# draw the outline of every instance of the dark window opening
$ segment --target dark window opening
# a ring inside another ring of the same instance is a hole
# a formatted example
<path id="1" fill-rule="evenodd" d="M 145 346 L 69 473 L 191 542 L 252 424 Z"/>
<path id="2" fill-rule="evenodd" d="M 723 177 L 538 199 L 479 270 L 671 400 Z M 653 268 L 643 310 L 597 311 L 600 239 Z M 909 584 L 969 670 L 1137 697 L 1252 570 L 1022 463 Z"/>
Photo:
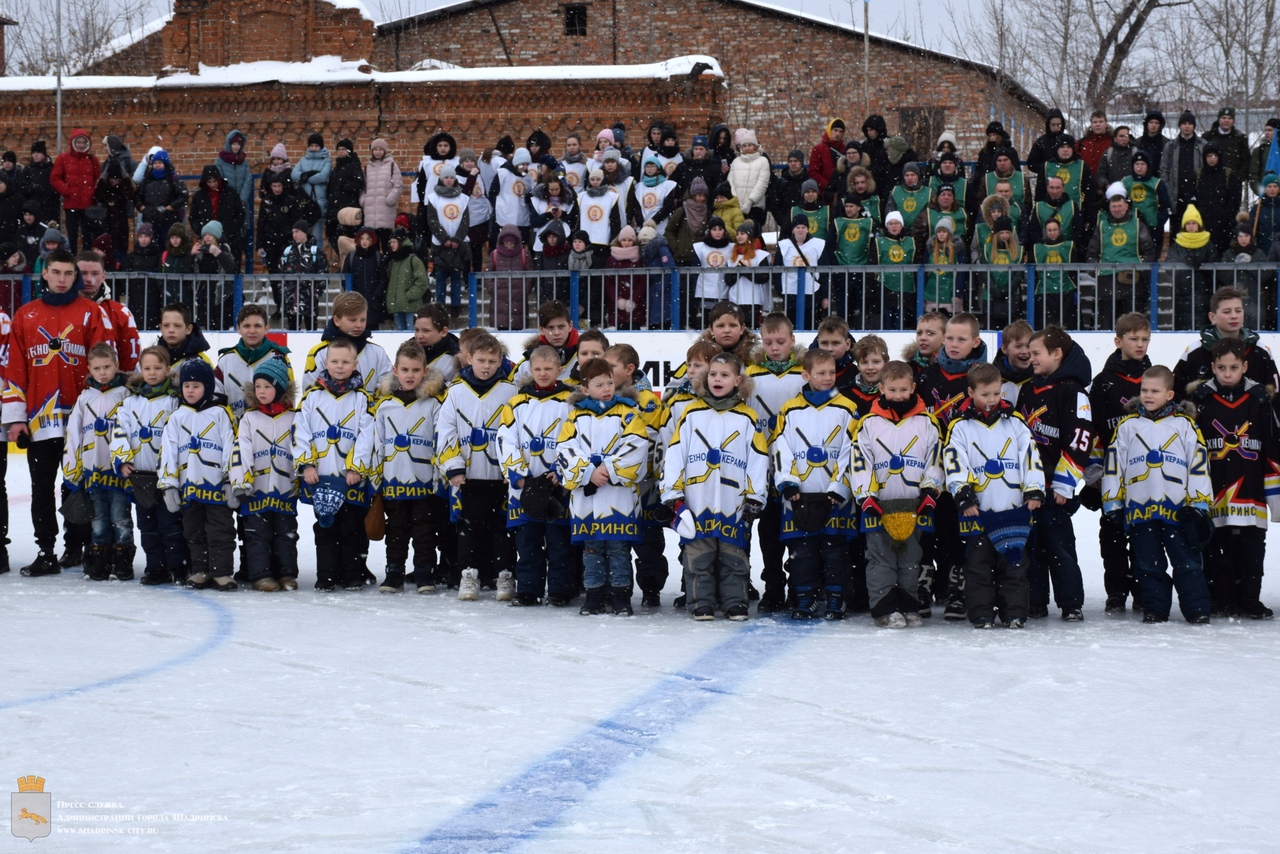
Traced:
<path id="1" fill-rule="evenodd" d="M 564 31 L 566 36 L 587 36 L 587 6 L 583 4 L 572 4 L 564 6 Z"/>

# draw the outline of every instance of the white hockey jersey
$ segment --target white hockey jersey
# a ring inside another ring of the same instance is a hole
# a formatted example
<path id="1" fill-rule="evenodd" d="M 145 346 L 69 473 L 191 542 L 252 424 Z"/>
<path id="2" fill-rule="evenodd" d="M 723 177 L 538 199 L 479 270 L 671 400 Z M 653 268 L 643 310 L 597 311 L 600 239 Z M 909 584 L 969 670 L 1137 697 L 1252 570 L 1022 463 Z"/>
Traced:
<path id="1" fill-rule="evenodd" d="M 486 388 L 483 384 L 478 388 L 467 379 L 468 372 L 449 385 L 437 420 L 437 464 L 446 481 L 460 473 L 473 480 L 501 480 L 503 475 L 497 435 L 502 407 L 518 392 L 515 384 L 507 379 L 499 379 Z"/>
<path id="2" fill-rule="evenodd" d="M 233 460 L 231 479 L 232 489 L 243 496 L 239 510 L 240 515 L 274 512 L 286 515 L 296 515 L 300 483 L 294 458 L 296 438 L 294 431 L 297 413 L 292 407 L 292 393 L 269 412 L 255 406 L 244 411 L 238 426 L 237 453 Z"/>
<path id="3" fill-rule="evenodd" d="M 1189 406 L 1174 405 L 1169 413 L 1153 419 L 1144 413 L 1126 416 L 1117 425 L 1114 439 L 1105 456 L 1103 477 L 1101 483 L 1104 514 L 1122 508 L 1127 528 L 1155 521 L 1174 523 L 1177 509 L 1190 505 L 1208 512 L 1214 503 L 1214 493 L 1209 472 L 1208 452 Z"/>
<path id="4" fill-rule="evenodd" d="M 141 471 L 158 472 L 160 468 L 160 454 L 163 435 L 170 417 L 180 402 L 172 383 L 167 383 L 158 391 L 147 389 L 142 385 L 140 377 L 131 377 L 129 385 L 131 393 L 123 402 L 117 414 L 116 427 L 112 434 L 111 449 L 114 470 L 119 474 L 121 466 L 128 464 Z"/>
<path id="5" fill-rule="evenodd" d="M 360 377 L 364 389 L 377 389 L 392 370 L 392 363 L 386 351 L 379 345 L 367 340 L 361 348 L 360 340 L 354 340 L 359 349 L 355 373 Z M 321 372 L 325 369 L 329 340 L 323 340 L 309 351 L 304 368 L 303 387 L 309 389 Z"/>
<path id="6" fill-rule="evenodd" d="M 91 379 L 80 395 L 67 420 L 63 464 L 63 478 L 75 487 L 127 491 L 127 483 L 114 469 L 110 444 L 117 425 L 119 408 L 131 393 L 124 383 L 124 374 L 118 374 L 115 383 L 104 389 L 97 387 Z"/>
<path id="7" fill-rule="evenodd" d="M 936 420 L 927 410 L 922 399 L 917 397 L 916 406 L 899 419 L 878 400 L 872 404 L 870 412 L 854 424 L 856 443 L 848 483 L 858 500 L 874 497 L 884 500 L 919 497 L 924 489 L 944 490 L 946 479 L 939 460 L 941 449 L 941 432 Z"/>
<path id="8" fill-rule="evenodd" d="M 595 401 L 586 401 L 584 392 L 575 391 L 570 400 L 575 406 L 562 428 L 557 447 L 558 469 L 564 487 L 570 490 L 570 513 L 572 520 L 572 541 L 579 542 L 606 540 L 636 541 L 640 539 L 640 499 L 638 487 L 647 463 L 649 441 L 646 426 L 639 410 L 633 399 L 617 398 L 600 414 L 587 407 Z M 586 488 L 598 465 L 605 465 L 610 480 L 588 496 Z"/>
<path id="9" fill-rule="evenodd" d="M 998 416 L 983 419 L 972 408 L 966 408 L 959 419 L 952 424 L 942 455 L 948 491 L 955 496 L 965 485 L 972 486 L 981 511 L 998 512 L 1019 508 L 1033 495 L 1045 496 L 1045 478 L 1039 455 L 1030 431 L 1007 404 L 1001 404 Z M 965 534 L 966 517 L 961 515 L 961 532 Z"/>
<path id="10" fill-rule="evenodd" d="M 569 400 L 575 389 L 559 381 L 552 392 L 538 392 L 529 387 L 512 398 L 500 411 L 498 438 L 502 468 L 508 484 L 508 526 L 515 527 L 527 521 L 520 499 L 523 490 L 515 484 L 525 478 L 539 477 L 556 468 L 559 436 L 573 408 Z"/>
<path id="11" fill-rule="evenodd" d="M 238 420 L 246 410 L 246 388 L 252 389 L 253 370 L 264 360 L 270 358 L 281 358 L 288 368 L 289 382 L 293 382 L 294 378 L 289 358 L 289 349 L 264 340 L 265 351 L 255 356 L 241 347 L 233 347 L 220 350 L 216 366 L 221 373 L 228 406 Z"/>
<path id="12" fill-rule="evenodd" d="M 752 354 L 753 364 L 744 367 L 744 374 L 752 380 L 753 390 L 746 403 L 758 414 L 758 427 L 766 437 L 771 439 L 776 431 L 779 415 L 784 407 L 800 394 L 805 385 L 801 362 L 804 354 L 797 348 L 791 352 L 791 365 L 777 374 L 760 363 L 765 357 L 762 350 Z"/>
<path id="13" fill-rule="evenodd" d="M 307 466 L 314 466 L 321 477 L 342 475 L 347 471 L 355 471 L 365 478 L 371 477 L 371 461 L 357 453 L 357 438 L 371 435 L 373 422 L 370 397 L 361 386 L 336 395 L 320 380 L 304 392 L 294 424 L 295 447 L 294 454 L 295 465 L 300 474 Z"/>
<path id="14" fill-rule="evenodd" d="M 665 456 L 661 485 L 661 497 L 664 502 L 682 499 L 695 518 L 698 538 L 711 536 L 745 549 L 749 527 L 742 519 L 746 501 L 765 502 L 769 472 L 769 453 L 766 439 L 757 426 L 758 415 L 741 399 L 729 409 L 717 410 L 701 398 L 686 407 L 675 428 Z"/>
<path id="15" fill-rule="evenodd" d="M 442 494 L 441 480 L 436 469 L 436 425 L 443 399 L 445 384 L 442 376 L 437 371 L 429 371 L 407 403 L 394 375 L 387 376 L 379 390 L 380 396 L 373 409 L 373 429 L 367 437 L 362 435 L 358 444 L 367 443 L 374 473 L 373 482 L 374 489 L 380 491 L 384 501 L 418 499 Z"/>
<path id="16" fill-rule="evenodd" d="M 209 404 L 198 410 L 183 402 L 171 415 L 162 437 L 160 460 L 159 484 L 162 489 L 179 489 L 184 503 L 224 504 L 233 458 L 236 452 L 236 432 L 234 420 L 228 406 Z"/>
<path id="17" fill-rule="evenodd" d="M 856 536 L 858 519 L 855 506 L 850 500 L 851 491 L 842 474 L 842 467 L 849 468 L 854 440 L 853 427 L 858 417 L 852 403 L 833 389 L 828 397 L 823 393 L 802 393 L 785 404 L 777 416 L 771 444 L 773 455 L 773 484 L 779 493 L 794 485 L 802 492 L 821 495 L 830 492 L 839 495 L 845 502 L 834 508 L 822 533 L 832 536 Z M 781 538 L 787 540 L 811 535 L 795 527 L 792 503 L 783 500 Z"/>

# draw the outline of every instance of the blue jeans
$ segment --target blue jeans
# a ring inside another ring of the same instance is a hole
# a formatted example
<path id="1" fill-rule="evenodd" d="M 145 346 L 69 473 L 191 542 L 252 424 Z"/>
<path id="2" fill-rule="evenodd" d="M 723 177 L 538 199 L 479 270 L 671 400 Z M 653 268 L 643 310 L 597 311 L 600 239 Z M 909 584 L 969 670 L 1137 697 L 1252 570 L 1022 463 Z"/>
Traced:
<path id="1" fill-rule="evenodd" d="M 450 300 L 449 304 L 451 308 L 458 309 L 461 304 L 461 291 L 464 275 L 461 271 L 449 271 L 438 268 L 435 272 L 436 282 L 435 301 L 441 305 L 445 304 L 446 284 L 451 283 Z"/>
<path id="2" fill-rule="evenodd" d="M 1210 614 L 1210 598 L 1202 566 L 1202 555 L 1191 548 L 1179 526 L 1158 521 L 1129 528 L 1135 574 L 1142 590 L 1143 611 L 1167 618 L 1171 610 L 1173 587 L 1177 588 L 1180 610 L 1187 620 Z M 1166 553 L 1172 566 L 1172 579 L 1166 571 Z"/>
<path id="3" fill-rule="evenodd" d="M 413 312 L 396 312 L 394 315 L 395 331 L 413 331 L 416 314 Z"/>
<path id="4" fill-rule="evenodd" d="M 130 501 L 124 492 L 107 489 L 96 489 L 89 492 L 94 506 L 94 512 L 92 524 L 92 543 L 97 546 L 128 545 L 133 544 L 133 526 Z"/>
<path id="5" fill-rule="evenodd" d="M 617 540 L 598 540 L 584 544 L 584 586 L 589 589 L 601 587 L 607 585 L 614 588 L 630 589 L 632 584 L 630 559 L 632 542 Z"/>
<path id="6" fill-rule="evenodd" d="M 572 559 L 570 547 L 570 525 L 527 521 L 513 529 L 516 546 L 515 576 L 518 593 L 531 593 L 538 596 L 546 595 L 570 598 L 576 593 L 576 587 L 571 570 Z"/>
<path id="7" fill-rule="evenodd" d="M 1049 600 L 1049 585 L 1052 580 L 1055 606 L 1065 610 L 1082 608 L 1084 598 L 1082 577 L 1077 556 L 1074 532 L 1071 515 L 1078 506 L 1078 499 L 1072 498 L 1063 505 L 1057 505 L 1051 491 L 1043 505 L 1034 512 L 1034 523 L 1031 539 L 1031 558 L 1027 572 L 1031 606 L 1047 607 Z"/>

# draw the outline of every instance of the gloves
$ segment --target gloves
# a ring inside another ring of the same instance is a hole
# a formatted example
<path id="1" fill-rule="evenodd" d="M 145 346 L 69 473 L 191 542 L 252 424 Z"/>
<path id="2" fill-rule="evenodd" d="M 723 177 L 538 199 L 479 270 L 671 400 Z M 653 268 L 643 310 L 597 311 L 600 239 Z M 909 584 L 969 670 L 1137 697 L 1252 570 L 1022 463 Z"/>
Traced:
<path id="1" fill-rule="evenodd" d="M 1096 463 L 1088 465 L 1084 470 L 1083 481 L 1087 486 L 1095 486 L 1101 479 L 1104 472 L 1103 466 Z"/>
<path id="2" fill-rule="evenodd" d="M 674 508 L 676 514 L 672 525 L 681 539 L 693 539 L 697 533 L 697 526 L 693 513 L 683 501 L 677 501 Z"/>
<path id="3" fill-rule="evenodd" d="M 864 522 L 864 528 L 866 524 L 866 520 L 871 520 L 880 519 L 882 515 L 882 509 L 877 500 L 874 496 L 869 496 L 862 501 L 860 507 L 861 512 Z"/>
<path id="4" fill-rule="evenodd" d="M 798 485 L 789 483 L 783 487 L 781 494 L 784 499 L 789 502 L 793 502 L 800 496 L 801 491 Z"/>
<path id="5" fill-rule="evenodd" d="M 916 512 L 917 516 L 932 514 L 936 507 L 936 502 L 934 496 L 929 493 L 936 490 L 925 490 L 922 494 Z"/>
<path id="6" fill-rule="evenodd" d="M 833 507 L 834 508 L 839 507 L 845 503 L 845 499 L 838 494 L 833 492 L 828 492 L 827 496 Z"/>
<path id="7" fill-rule="evenodd" d="M 618 310 L 627 313 L 632 312 L 635 307 L 635 303 L 633 301 L 626 299 L 617 299 L 614 304 Z"/>
<path id="8" fill-rule="evenodd" d="M 177 489 L 166 489 L 163 492 L 165 506 L 171 514 L 179 514 L 181 507 L 181 501 L 179 493 Z"/>
<path id="9" fill-rule="evenodd" d="M 238 510 L 241 504 L 241 498 L 228 487 L 225 489 L 226 499 L 226 504 L 228 508 L 234 511 Z"/>
<path id="10" fill-rule="evenodd" d="M 749 499 L 744 503 L 743 514 L 744 521 L 749 523 L 759 517 L 764 509 L 764 505 L 758 501 L 753 499 Z"/>
<path id="11" fill-rule="evenodd" d="M 955 495 L 955 499 L 958 511 L 962 514 L 969 509 L 978 507 L 979 503 L 974 490 L 971 484 L 964 484 Z"/>

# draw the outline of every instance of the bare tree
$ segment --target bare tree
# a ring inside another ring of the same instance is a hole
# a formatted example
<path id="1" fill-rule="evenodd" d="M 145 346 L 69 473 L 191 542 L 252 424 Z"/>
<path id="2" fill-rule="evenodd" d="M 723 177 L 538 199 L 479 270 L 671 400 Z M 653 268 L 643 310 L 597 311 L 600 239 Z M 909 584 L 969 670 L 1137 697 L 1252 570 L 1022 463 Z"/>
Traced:
<path id="1" fill-rule="evenodd" d="M 1180 15 L 1167 17 L 1161 24 L 1161 41 L 1166 44 L 1184 46 L 1188 49 L 1161 51 L 1157 59 L 1159 77 L 1168 82 L 1162 94 L 1169 100 L 1202 100 L 1214 103 L 1228 103 L 1245 108 L 1273 105 L 1280 94 L 1280 55 L 1273 46 L 1280 33 L 1280 2 L 1276 0 L 1222 0 L 1211 7 L 1193 6 Z"/>
<path id="2" fill-rule="evenodd" d="M 116 39 L 143 27 L 154 14 L 150 0 L 61 0 L 62 27 L 59 31 L 53 5 L 39 0 L 5 0 L 0 5 L 0 12 L 18 21 L 18 26 L 7 30 L 10 69 L 17 75 L 51 75 L 57 71 L 59 47 L 61 42 L 63 74 L 72 74 L 103 57 L 107 47 Z"/>

